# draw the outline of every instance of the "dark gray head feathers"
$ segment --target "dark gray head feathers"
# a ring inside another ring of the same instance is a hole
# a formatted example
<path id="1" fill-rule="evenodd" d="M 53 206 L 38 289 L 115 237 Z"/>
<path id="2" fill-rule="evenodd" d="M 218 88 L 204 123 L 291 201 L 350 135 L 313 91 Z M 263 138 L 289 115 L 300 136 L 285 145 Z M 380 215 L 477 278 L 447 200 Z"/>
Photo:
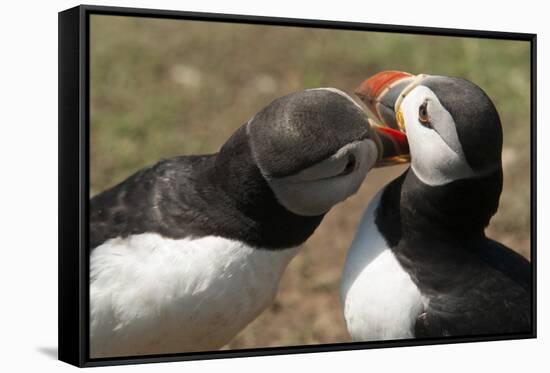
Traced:
<path id="1" fill-rule="evenodd" d="M 333 154 L 343 146 L 352 142 L 362 140 L 367 137 L 369 130 L 366 114 L 350 99 L 332 90 L 324 89 L 314 89 L 291 94 L 277 99 L 257 114 L 248 124 L 248 132 L 251 140 L 251 144 L 256 161 L 265 174 L 272 177 L 281 177 L 290 175 L 311 166 Z"/>
<path id="2" fill-rule="evenodd" d="M 421 83 L 434 92 L 441 103 L 454 119 L 458 137 L 467 160 L 472 169 L 477 172 L 487 170 L 492 170 L 500 166 L 501 162 L 502 142 L 502 129 L 500 119 L 494 104 L 481 88 L 464 79 L 439 76 L 429 76 Z"/>

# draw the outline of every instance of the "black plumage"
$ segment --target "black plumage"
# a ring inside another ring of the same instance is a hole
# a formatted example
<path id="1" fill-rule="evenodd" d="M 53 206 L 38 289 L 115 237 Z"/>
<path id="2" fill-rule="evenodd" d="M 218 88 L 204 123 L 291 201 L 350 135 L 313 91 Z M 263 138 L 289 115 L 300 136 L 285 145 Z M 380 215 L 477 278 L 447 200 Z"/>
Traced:
<path id="1" fill-rule="evenodd" d="M 358 92 L 367 104 L 377 103 L 377 117 L 407 130 L 411 153 L 411 167 L 384 188 L 374 214 L 375 231 L 380 233 L 398 266 L 392 267 L 381 254 L 374 258 L 364 255 L 364 269 L 373 268 L 370 272 L 365 269 L 357 290 L 369 279 L 387 278 L 389 291 L 395 291 L 391 300 L 374 292 L 366 292 L 365 298 L 348 283 L 355 284 L 354 268 L 349 264 L 347 275 L 353 279 L 344 284 L 348 298 L 345 304 L 348 308 L 346 319 L 350 333 L 360 339 L 377 337 L 388 338 L 463 336 L 510 333 L 526 334 L 532 332 L 532 317 L 531 266 L 528 260 L 501 244 L 486 237 L 485 230 L 498 208 L 503 185 L 502 156 L 503 133 L 499 115 L 492 101 L 480 87 L 461 78 L 427 75 L 414 76 L 404 72 L 386 71 L 375 75 L 361 84 Z M 370 242 L 362 235 L 358 235 L 374 255 L 381 246 L 376 237 Z M 361 301 L 375 308 L 376 312 L 363 313 Z M 352 258 L 361 258 L 359 244 L 355 244 Z M 388 314 L 393 317 L 377 317 Z M 367 314 L 373 319 L 365 320 Z"/>
<path id="2" fill-rule="evenodd" d="M 90 248 L 93 249 L 109 239 L 148 232 L 175 239 L 196 238 L 212 235 L 239 240 L 253 246 L 268 249 L 280 249 L 301 245 L 314 231 L 323 219 L 324 214 L 316 216 L 300 216 L 285 209 L 277 199 L 264 177 L 279 177 L 291 175 L 328 157 L 348 143 L 365 139 L 369 131 L 366 114 L 349 99 L 329 90 L 309 90 L 288 95 L 275 100 L 234 133 L 217 153 L 208 155 L 182 156 L 164 160 L 153 166 L 141 170 L 117 185 L 97 195 L 90 200 Z"/>
<path id="3" fill-rule="evenodd" d="M 182 156 L 162 161 L 151 167 L 139 171 L 121 183 L 91 199 L 90 204 L 90 247 L 94 248 L 110 238 L 121 237 L 148 232 L 158 233 L 165 237 L 179 239 L 188 237 L 198 238 L 214 234 L 226 238 L 237 239 L 257 247 L 277 249 L 290 247 L 303 243 L 313 232 L 324 216 L 306 217 L 293 214 L 280 205 L 252 159 L 244 125 L 235 133 L 218 154 L 195 156 Z"/>
<path id="4" fill-rule="evenodd" d="M 376 213 L 376 223 L 402 267 L 406 270 L 420 291 L 428 300 L 428 306 L 418 317 L 414 330 L 415 337 L 432 337 L 511 333 L 526 333 L 531 331 L 531 292 L 530 263 L 512 250 L 486 237 L 484 230 L 497 209 L 502 186 L 502 172 L 500 168 L 493 173 L 481 178 L 459 180 L 442 186 L 430 186 L 421 182 L 411 169 L 388 185 L 383 193 L 381 202 Z"/>

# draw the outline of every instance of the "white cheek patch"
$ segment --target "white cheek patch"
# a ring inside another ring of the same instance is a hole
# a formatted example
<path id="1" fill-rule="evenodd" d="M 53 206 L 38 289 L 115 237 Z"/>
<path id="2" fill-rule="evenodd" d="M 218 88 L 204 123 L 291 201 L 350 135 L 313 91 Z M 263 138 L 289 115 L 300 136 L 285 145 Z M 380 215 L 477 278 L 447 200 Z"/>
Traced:
<path id="1" fill-rule="evenodd" d="M 265 177 L 280 204 L 293 213 L 303 216 L 316 216 L 326 213 L 336 204 L 351 196 L 358 190 L 367 174 L 378 159 L 378 149 L 375 143 L 370 138 L 349 144 L 343 147 L 334 155 L 323 161 L 294 175 L 278 178 Z M 341 174 L 345 169 L 350 154 L 354 154 L 355 162 L 354 169 L 346 174 Z"/>
<path id="2" fill-rule="evenodd" d="M 357 141 L 344 146 L 333 155 L 327 159 L 294 175 L 288 177 L 289 182 L 295 182 L 314 181 L 329 177 L 330 176 L 337 175 L 344 171 L 351 157 L 363 156 L 366 150 L 365 149 L 364 142 Z"/>
<path id="3" fill-rule="evenodd" d="M 447 144 L 449 148 L 461 158 L 465 158 L 461 144 L 457 134 L 456 125 L 453 118 L 449 112 L 444 108 L 436 96 L 430 98 L 428 107 L 432 124 L 439 137 Z M 429 89 L 425 88 L 430 92 Z"/>
<path id="4" fill-rule="evenodd" d="M 446 184 L 456 180 L 474 177 L 475 173 L 469 165 L 466 159 L 456 131 L 456 125 L 451 115 L 442 105 L 435 94 L 428 88 L 424 86 L 418 86 L 406 96 L 402 103 L 401 107 L 411 152 L 411 167 L 420 180 L 426 184 L 434 186 Z M 418 119 L 418 108 L 426 100 L 428 100 L 428 109 L 431 125 L 435 128 L 429 128 L 421 124 Z"/>

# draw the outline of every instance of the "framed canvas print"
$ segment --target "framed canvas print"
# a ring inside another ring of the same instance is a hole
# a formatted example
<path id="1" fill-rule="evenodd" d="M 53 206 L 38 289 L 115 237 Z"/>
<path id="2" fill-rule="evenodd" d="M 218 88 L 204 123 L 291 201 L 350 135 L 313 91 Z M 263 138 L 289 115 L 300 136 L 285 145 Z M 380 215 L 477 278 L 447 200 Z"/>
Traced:
<path id="1" fill-rule="evenodd" d="M 528 338 L 536 337 L 535 293 L 536 251 L 535 232 L 536 34 L 415 27 L 92 6 L 80 6 L 59 13 L 59 359 L 81 367 L 122 364 Z"/>

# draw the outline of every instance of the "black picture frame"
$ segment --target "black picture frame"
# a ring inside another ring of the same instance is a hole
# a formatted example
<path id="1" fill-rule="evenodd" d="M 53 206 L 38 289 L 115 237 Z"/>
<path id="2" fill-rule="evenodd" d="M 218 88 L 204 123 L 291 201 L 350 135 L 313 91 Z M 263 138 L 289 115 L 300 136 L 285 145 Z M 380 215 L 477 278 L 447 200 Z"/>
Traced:
<path id="1" fill-rule="evenodd" d="M 59 13 L 59 102 L 59 281 L 59 360 L 81 367 L 192 360 L 319 352 L 379 348 L 532 338 L 536 338 L 536 274 L 537 270 L 536 215 L 536 52 L 537 34 L 392 25 L 235 15 L 164 10 L 81 5 Z M 532 310 L 532 329 L 530 333 L 499 335 L 490 335 L 440 339 L 342 343 L 310 346 L 301 346 L 213 351 L 208 352 L 91 359 L 88 352 L 89 318 L 89 252 L 88 243 L 89 159 L 89 78 L 90 16 L 96 14 L 217 22 L 306 27 L 316 28 L 467 37 L 529 41 L 531 48 L 531 95 L 530 99 L 531 119 L 531 216 Z"/>

